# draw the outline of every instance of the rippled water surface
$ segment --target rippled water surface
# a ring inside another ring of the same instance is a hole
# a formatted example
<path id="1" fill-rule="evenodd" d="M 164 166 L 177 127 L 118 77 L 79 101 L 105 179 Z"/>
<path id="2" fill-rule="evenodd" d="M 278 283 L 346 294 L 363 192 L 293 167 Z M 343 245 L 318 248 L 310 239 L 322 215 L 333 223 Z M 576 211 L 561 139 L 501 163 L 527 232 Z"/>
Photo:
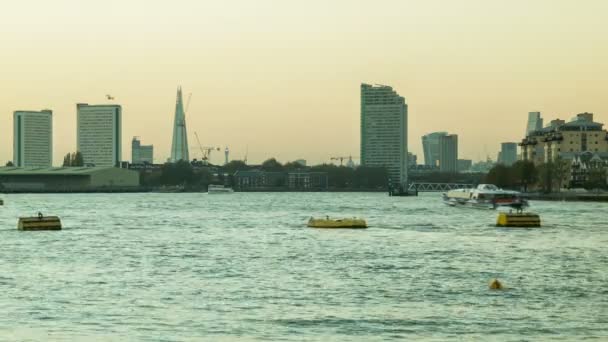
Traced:
<path id="1" fill-rule="evenodd" d="M 0 340 L 139 340 L 162 341 L 223 340 L 363 340 L 555 340 L 608 339 L 608 204 L 532 202 L 533 210 L 542 213 L 543 229 L 495 229 L 496 211 L 444 207 L 436 193 L 414 198 L 390 198 L 383 194 L 351 193 L 237 193 L 230 195 L 183 194 L 129 194 L 3 195 L 6 204 L 0 208 Z M 339 217 L 359 216 L 368 219 L 370 230 L 316 230 L 305 227 L 308 217 L 324 215 Z M 17 232 L 17 218 L 40 212 L 60 215 L 65 229 L 59 232 Z M 501 292 L 488 291 L 487 284 L 492 277 L 499 277 L 509 289 Z"/>

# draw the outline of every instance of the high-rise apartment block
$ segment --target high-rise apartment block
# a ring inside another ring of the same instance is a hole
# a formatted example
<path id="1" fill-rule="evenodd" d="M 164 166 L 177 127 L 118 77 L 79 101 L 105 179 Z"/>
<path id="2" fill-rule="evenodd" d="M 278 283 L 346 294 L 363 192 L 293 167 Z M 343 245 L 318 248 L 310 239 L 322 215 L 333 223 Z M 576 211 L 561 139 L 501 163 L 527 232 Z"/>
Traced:
<path id="1" fill-rule="evenodd" d="M 458 136 L 454 134 L 449 135 L 441 136 L 439 142 L 439 166 L 441 172 L 458 172 Z"/>
<path id="2" fill-rule="evenodd" d="M 77 104 L 77 149 L 82 155 L 85 166 L 105 166 L 110 167 L 117 166 L 121 160 L 121 118 L 122 110 L 120 105 L 91 105 L 90 104 Z"/>
<path id="3" fill-rule="evenodd" d="M 153 145 L 141 145 L 141 142 L 138 137 L 133 137 L 132 142 L 132 155 L 131 164 L 153 164 Z"/>
<path id="4" fill-rule="evenodd" d="M 13 115 L 14 122 L 13 149 L 13 164 L 18 167 L 52 167 L 52 148 L 53 144 L 52 137 L 52 110 L 43 110 L 41 111 L 15 111 Z"/>
<path id="5" fill-rule="evenodd" d="M 389 181 L 393 184 L 407 185 L 408 158 L 407 133 L 408 124 L 407 120 L 408 116 L 406 100 L 398 94 L 390 86 L 361 84 L 361 144 L 360 148 L 361 166 L 386 167 L 389 175 Z"/>

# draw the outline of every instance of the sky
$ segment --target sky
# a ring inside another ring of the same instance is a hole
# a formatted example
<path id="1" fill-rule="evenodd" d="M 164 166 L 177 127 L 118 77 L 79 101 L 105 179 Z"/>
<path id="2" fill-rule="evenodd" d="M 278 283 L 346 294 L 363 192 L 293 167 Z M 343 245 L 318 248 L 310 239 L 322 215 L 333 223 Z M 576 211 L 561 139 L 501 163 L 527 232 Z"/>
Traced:
<path id="1" fill-rule="evenodd" d="M 16 110 L 54 110 L 54 163 L 60 164 L 65 154 L 76 150 L 76 103 L 104 104 L 108 93 L 123 107 L 122 160 L 130 160 L 130 140 L 138 135 L 144 144 L 154 144 L 155 162 L 163 162 L 169 156 L 177 86 L 182 86 L 186 98 L 192 93 L 186 116 L 191 157 L 200 158 L 194 131 L 205 146 L 230 147 L 232 160 L 247 157 L 251 164 L 274 156 L 282 162 L 303 158 L 314 164 L 329 161 L 330 156 L 358 156 L 360 127 L 360 83 L 388 84 L 404 97 L 409 107 L 409 149 L 422 160 L 421 135 L 435 131 L 447 131 L 459 135 L 459 157 L 478 160 L 496 156 L 501 142 L 522 140 L 529 111 L 541 111 L 546 121 L 556 118 L 569 119 L 579 112 L 595 112 L 596 121 L 608 122 L 608 1 L 602 0 L 423 0 L 221 0 L 173 0 L 169 1 L 111 0 L 2 1 L 0 15 L 0 160 L 12 160 L 12 113 Z M 221 152 L 211 156 L 214 163 L 224 160 Z"/>

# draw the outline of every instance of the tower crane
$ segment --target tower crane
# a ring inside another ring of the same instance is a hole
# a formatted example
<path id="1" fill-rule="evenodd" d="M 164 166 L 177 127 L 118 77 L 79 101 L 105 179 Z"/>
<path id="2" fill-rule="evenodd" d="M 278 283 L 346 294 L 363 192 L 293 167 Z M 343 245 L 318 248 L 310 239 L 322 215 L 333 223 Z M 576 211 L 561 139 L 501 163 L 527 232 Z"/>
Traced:
<path id="1" fill-rule="evenodd" d="M 192 93 L 189 93 L 188 98 L 186 104 L 186 106 L 184 110 L 184 113 L 187 113 L 189 108 L 190 103 L 192 95 Z"/>
<path id="2" fill-rule="evenodd" d="M 346 166 L 351 167 L 356 164 L 353 161 L 353 156 L 341 156 L 339 157 L 331 157 L 330 160 L 333 161 L 340 161 L 340 166 L 344 166 L 344 161 L 347 160 Z"/>
<path id="3" fill-rule="evenodd" d="M 330 160 L 333 161 L 340 161 L 340 166 L 344 166 L 343 165 L 344 160 L 347 160 L 352 161 L 352 156 L 340 156 L 336 157 L 331 157 Z"/>
<path id="4" fill-rule="evenodd" d="M 204 164 L 208 164 L 209 163 L 209 159 L 212 151 L 218 151 L 222 150 L 218 147 L 214 147 L 202 146 L 199 139 L 197 132 L 194 132 L 200 150 L 202 155 L 201 160 Z"/>

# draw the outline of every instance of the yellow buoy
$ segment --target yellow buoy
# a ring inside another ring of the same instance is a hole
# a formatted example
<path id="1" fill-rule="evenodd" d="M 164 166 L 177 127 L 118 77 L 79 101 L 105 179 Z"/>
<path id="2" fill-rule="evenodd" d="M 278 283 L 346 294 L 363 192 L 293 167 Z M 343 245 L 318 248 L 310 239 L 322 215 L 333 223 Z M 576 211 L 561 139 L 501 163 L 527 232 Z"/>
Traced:
<path id="1" fill-rule="evenodd" d="M 530 227 L 541 227 L 541 222 L 539 214 L 527 213 L 506 213 L 502 212 L 504 213 L 499 213 L 497 220 L 496 226 L 501 227 L 521 227 L 525 228 Z"/>
<path id="2" fill-rule="evenodd" d="M 59 217 L 55 216 L 44 216 L 40 214 L 36 217 L 25 217 L 19 218 L 18 225 L 18 230 L 29 231 L 54 230 L 61 230 L 62 228 L 61 222 Z"/>
<path id="3" fill-rule="evenodd" d="M 308 222 L 308 227 L 315 228 L 367 228 L 367 222 L 363 219 L 352 218 L 350 219 L 331 219 L 330 220 L 328 216 L 326 219 L 319 219 L 311 218 Z"/>
<path id="4" fill-rule="evenodd" d="M 498 279 L 495 278 L 491 280 L 489 284 L 489 288 L 493 290 L 501 290 L 503 289 L 503 285 L 502 284 Z"/>

